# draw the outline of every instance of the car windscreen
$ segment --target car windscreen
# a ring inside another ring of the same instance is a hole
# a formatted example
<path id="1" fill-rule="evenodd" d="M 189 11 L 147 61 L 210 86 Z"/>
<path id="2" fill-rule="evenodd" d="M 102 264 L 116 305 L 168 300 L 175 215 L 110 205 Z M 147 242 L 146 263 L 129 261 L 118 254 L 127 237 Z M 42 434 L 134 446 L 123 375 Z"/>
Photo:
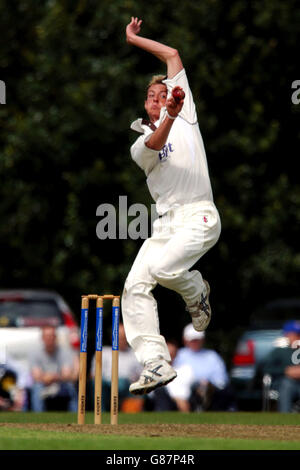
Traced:
<path id="1" fill-rule="evenodd" d="M 17 327 L 30 326 L 42 326 L 47 325 L 58 326 L 62 324 L 62 316 L 54 300 L 26 299 L 19 300 L 11 299 L 0 299 L 0 327 L 17 326 Z"/>

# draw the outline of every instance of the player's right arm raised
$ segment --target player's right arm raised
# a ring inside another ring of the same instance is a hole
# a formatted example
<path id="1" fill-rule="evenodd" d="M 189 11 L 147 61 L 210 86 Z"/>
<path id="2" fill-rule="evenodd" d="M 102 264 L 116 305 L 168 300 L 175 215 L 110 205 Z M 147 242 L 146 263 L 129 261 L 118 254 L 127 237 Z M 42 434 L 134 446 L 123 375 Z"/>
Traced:
<path id="1" fill-rule="evenodd" d="M 139 36 L 142 21 L 137 18 L 132 17 L 131 22 L 127 25 L 126 30 L 126 39 L 128 43 L 140 48 L 152 54 L 167 65 L 167 74 L 170 79 L 177 75 L 183 68 L 183 65 L 181 59 L 177 50 L 168 46 L 153 40 Z"/>

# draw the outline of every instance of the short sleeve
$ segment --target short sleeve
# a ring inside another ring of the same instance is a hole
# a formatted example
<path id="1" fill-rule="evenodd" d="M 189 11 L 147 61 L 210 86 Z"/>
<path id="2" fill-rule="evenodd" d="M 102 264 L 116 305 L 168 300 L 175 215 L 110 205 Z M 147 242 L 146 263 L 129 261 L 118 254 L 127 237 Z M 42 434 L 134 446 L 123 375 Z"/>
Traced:
<path id="1" fill-rule="evenodd" d="M 184 104 L 182 109 L 180 113 L 179 112 L 180 117 L 187 121 L 188 123 L 193 124 L 197 123 L 197 116 L 196 109 L 191 90 L 190 89 L 185 69 L 182 69 L 177 75 L 170 79 L 168 78 L 162 81 L 166 84 L 168 91 L 169 96 L 172 90 L 176 86 L 180 86 L 184 90 L 185 94 Z"/>
<path id="2" fill-rule="evenodd" d="M 211 372 L 210 381 L 217 387 L 221 389 L 224 388 L 228 381 L 226 369 L 225 364 L 223 360 L 215 351 L 211 351 L 211 358 L 212 362 L 211 367 Z"/>
<path id="3" fill-rule="evenodd" d="M 73 367 L 75 358 L 74 353 L 71 349 L 67 348 L 66 348 L 59 350 L 59 360 L 60 368 L 65 367 Z"/>
<path id="4" fill-rule="evenodd" d="M 30 369 L 36 368 L 37 367 L 41 368 L 42 367 L 40 357 L 41 359 L 41 354 L 40 354 L 35 351 L 35 352 L 30 354 L 28 359 L 29 361 L 29 365 Z"/>
<path id="5" fill-rule="evenodd" d="M 147 177 L 158 161 L 159 157 L 159 151 L 151 149 L 145 145 L 148 139 L 150 138 L 151 134 L 146 135 L 141 135 L 135 142 L 131 147 L 130 151 L 132 158 L 137 164 L 140 168 L 144 170 Z"/>

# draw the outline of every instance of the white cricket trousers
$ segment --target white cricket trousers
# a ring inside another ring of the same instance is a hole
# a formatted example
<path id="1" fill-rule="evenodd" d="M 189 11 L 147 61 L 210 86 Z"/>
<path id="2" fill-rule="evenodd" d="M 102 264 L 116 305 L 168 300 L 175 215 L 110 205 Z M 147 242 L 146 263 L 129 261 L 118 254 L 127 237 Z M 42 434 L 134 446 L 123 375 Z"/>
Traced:
<path id="1" fill-rule="evenodd" d="M 180 294 L 187 305 L 192 305 L 197 301 L 204 289 L 203 279 L 199 271 L 190 269 L 218 240 L 221 230 L 221 225 L 218 212 L 213 202 L 209 201 L 201 201 L 179 206 L 154 221 L 152 236 L 143 243 L 125 282 L 122 298 L 122 315 L 127 341 L 133 349 L 138 361 L 142 364 L 149 360 L 161 357 L 170 362 L 170 357 L 165 339 L 160 333 L 157 304 L 152 292 L 157 283 Z"/>

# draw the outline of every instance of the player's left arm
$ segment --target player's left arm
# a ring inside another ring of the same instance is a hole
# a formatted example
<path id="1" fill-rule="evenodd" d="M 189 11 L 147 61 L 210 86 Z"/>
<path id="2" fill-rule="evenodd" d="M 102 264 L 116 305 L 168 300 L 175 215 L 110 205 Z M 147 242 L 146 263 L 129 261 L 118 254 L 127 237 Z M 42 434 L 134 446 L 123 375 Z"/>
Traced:
<path id="1" fill-rule="evenodd" d="M 151 135 L 149 139 L 145 141 L 145 145 L 151 149 L 156 150 L 161 150 L 165 144 L 172 126 L 173 126 L 174 121 L 177 117 L 183 107 L 184 99 L 181 99 L 178 103 L 172 96 L 166 101 L 166 106 L 168 114 L 155 131 Z"/>
<path id="2" fill-rule="evenodd" d="M 143 37 L 139 36 L 142 21 L 137 18 L 132 17 L 131 22 L 127 25 L 126 30 L 126 39 L 128 43 L 140 48 L 152 54 L 167 65 L 167 74 L 170 79 L 174 77 L 183 69 L 183 65 L 179 54 L 177 50 L 168 46 L 153 40 Z"/>

